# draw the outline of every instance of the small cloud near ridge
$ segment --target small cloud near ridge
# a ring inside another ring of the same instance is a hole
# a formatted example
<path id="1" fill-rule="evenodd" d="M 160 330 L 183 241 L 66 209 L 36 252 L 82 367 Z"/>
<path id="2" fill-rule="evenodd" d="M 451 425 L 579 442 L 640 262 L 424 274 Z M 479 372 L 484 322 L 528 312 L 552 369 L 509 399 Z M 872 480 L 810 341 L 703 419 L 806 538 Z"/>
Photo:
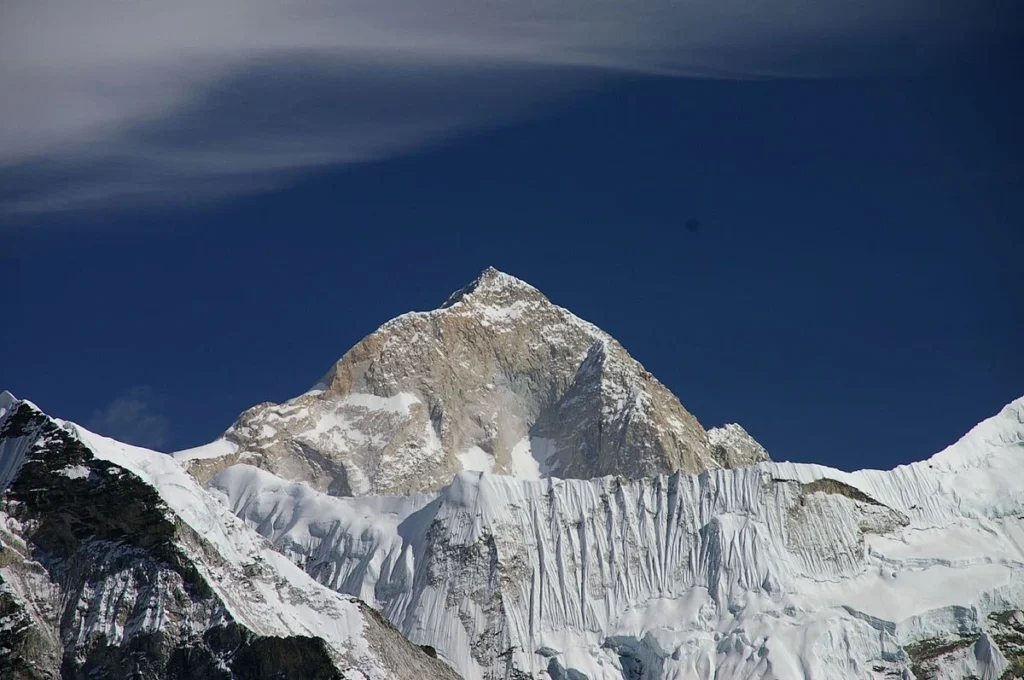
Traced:
<path id="1" fill-rule="evenodd" d="M 86 425 L 88 429 L 123 442 L 156 450 L 162 450 L 169 443 L 170 425 L 169 419 L 155 410 L 154 403 L 156 399 L 152 389 L 145 386 L 135 386 L 123 392 L 102 408 L 95 410 Z"/>

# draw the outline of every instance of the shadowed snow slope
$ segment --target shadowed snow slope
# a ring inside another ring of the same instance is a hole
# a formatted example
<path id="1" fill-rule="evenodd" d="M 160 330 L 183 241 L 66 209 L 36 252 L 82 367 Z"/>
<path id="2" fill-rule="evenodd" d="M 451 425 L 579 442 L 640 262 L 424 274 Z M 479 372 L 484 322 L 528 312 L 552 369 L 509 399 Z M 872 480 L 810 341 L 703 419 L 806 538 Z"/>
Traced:
<path id="1" fill-rule="evenodd" d="M 767 453 L 737 425 L 712 441 L 701 425 L 672 394 L 606 333 L 555 305 L 529 284 L 490 268 L 435 311 L 408 313 L 388 322 L 348 351 L 310 392 L 282 404 L 262 404 L 245 412 L 219 443 L 176 455 L 203 481 L 232 463 L 245 462 L 336 496 L 437 491 L 462 470 L 486 471 L 526 478 L 590 478 L 613 474 L 632 477 L 740 466 L 767 459 Z"/>
<path id="2" fill-rule="evenodd" d="M 639 479 L 525 480 L 467 470 L 437 493 L 404 497 L 336 498 L 244 464 L 226 468 L 207 484 L 229 508 L 319 582 L 377 606 L 413 642 L 431 645 L 465 677 L 798 679 L 877 678 L 998 678 L 1024 666 L 1024 453 L 1024 397 L 930 460 L 889 470 L 848 473 L 816 465 L 763 462 L 753 467 Z"/>
<path id="3" fill-rule="evenodd" d="M 0 678 L 100 677 L 193 678 L 409 678 L 455 678 L 450 669 L 415 646 L 360 601 L 319 585 L 226 510 L 169 456 L 120 443 L 47 417 L 32 405 L 0 394 L 0 661 Z"/>

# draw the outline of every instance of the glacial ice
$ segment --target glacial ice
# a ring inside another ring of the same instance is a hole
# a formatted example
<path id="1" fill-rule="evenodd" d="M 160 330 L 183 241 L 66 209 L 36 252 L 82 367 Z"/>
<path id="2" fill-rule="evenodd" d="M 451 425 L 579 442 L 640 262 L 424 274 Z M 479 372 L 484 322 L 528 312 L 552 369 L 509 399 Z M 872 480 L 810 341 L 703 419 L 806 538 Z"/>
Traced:
<path id="1" fill-rule="evenodd" d="M 844 472 L 819 465 L 765 462 L 748 468 L 642 479 L 525 480 L 466 470 L 438 493 L 406 497 L 336 498 L 243 464 L 225 469 L 207 485 L 230 509 L 319 582 L 377 606 L 413 642 L 430 645 L 469 680 L 517 670 L 531 677 L 824 679 L 880 677 L 912 668 L 907 645 L 960 636 L 971 643 L 948 657 L 936 678 L 998 677 L 1008 662 L 988 635 L 989 613 L 1022 608 L 1024 595 L 1024 397 L 928 460 L 887 471 Z"/>

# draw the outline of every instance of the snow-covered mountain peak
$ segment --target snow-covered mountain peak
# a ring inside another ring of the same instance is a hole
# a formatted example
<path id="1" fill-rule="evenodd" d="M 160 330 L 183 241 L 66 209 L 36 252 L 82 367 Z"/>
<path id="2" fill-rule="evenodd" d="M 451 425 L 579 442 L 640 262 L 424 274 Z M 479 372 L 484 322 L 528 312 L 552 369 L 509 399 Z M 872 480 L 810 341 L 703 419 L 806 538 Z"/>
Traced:
<path id="1" fill-rule="evenodd" d="M 440 308 L 448 308 L 463 302 L 480 305 L 509 306 L 518 301 L 530 300 L 547 302 L 547 298 L 539 290 L 522 280 L 489 266 L 475 279 L 471 283 L 452 294 Z"/>
<path id="2" fill-rule="evenodd" d="M 309 392 L 283 404 L 262 404 L 244 413 L 224 437 L 225 445 L 188 453 L 193 471 L 203 479 L 235 461 L 244 461 L 337 495 L 438 490 L 463 469 L 525 477 L 554 476 L 587 478 L 611 473 L 630 477 L 747 464 L 759 459 L 740 454 L 725 456 L 713 450 L 702 427 L 675 396 L 608 334 L 555 304 L 533 286 L 490 267 L 436 310 L 404 314 L 382 325 L 347 352 Z"/>
<path id="3" fill-rule="evenodd" d="M 724 467 L 738 467 L 769 460 L 768 452 L 740 425 L 736 423 L 732 423 L 715 428 L 711 428 L 707 430 L 708 439 L 714 454 L 722 463 Z"/>
<path id="4" fill-rule="evenodd" d="M 931 458 L 929 462 L 952 468 L 970 466 L 983 462 L 989 455 L 992 450 L 1005 446 L 1024 446 L 1024 395 L 1007 404 L 995 415 L 986 419 L 974 427 L 956 442 Z"/>

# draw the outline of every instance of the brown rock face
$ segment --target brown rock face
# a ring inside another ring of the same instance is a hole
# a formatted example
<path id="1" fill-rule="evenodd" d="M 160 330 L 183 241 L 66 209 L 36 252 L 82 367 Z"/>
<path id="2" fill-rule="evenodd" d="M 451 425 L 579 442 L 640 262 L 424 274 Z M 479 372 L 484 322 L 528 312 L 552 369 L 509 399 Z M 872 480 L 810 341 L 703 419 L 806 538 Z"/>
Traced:
<path id="1" fill-rule="evenodd" d="M 531 285 L 490 268 L 435 311 L 406 314 L 386 323 L 346 353 L 311 392 L 279 405 L 263 404 L 246 411 L 224 437 L 238 448 L 228 457 L 192 461 L 192 472 L 204 478 L 235 462 L 253 463 L 289 479 L 307 481 L 317 489 L 338 495 L 393 494 L 435 490 L 449 483 L 454 473 L 468 468 L 529 477 L 551 476 L 581 478 L 616 474 L 634 478 L 679 470 L 690 472 L 753 461 L 713 450 L 701 425 L 672 394 L 606 333 L 555 305 Z"/>

